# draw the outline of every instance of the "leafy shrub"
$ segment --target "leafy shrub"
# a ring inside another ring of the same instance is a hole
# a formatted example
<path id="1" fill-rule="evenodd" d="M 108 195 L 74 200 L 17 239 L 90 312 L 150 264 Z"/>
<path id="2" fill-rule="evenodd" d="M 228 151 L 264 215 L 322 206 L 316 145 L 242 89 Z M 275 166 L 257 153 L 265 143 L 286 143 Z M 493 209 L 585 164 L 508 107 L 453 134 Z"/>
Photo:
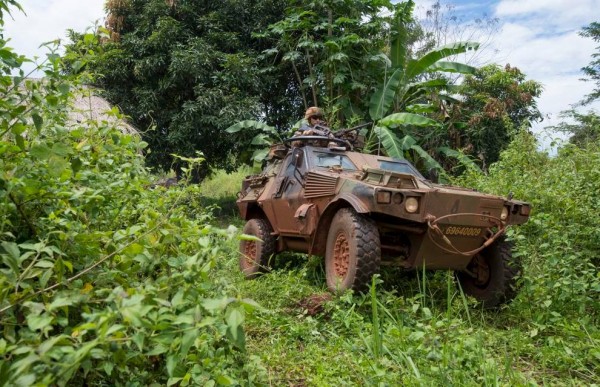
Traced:
<path id="1" fill-rule="evenodd" d="M 511 229 L 510 234 L 517 244 L 517 253 L 524 260 L 525 268 L 520 295 L 513 304 L 517 317 L 530 323 L 530 335 L 537 340 L 538 347 L 530 349 L 533 357 L 540 355 L 539 347 L 560 349 L 552 354 L 549 365 L 555 369 L 576 370 L 585 375 L 600 368 L 600 333 L 596 328 L 600 323 L 600 219 L 597 215 L 600 209 L 600 144 L 592 143 L 583 149 L 567 144 L 553 157 L 538 151 L 536 141 L 529 135 L 523 134 L 501 155 L 501 160 L 492 166 L 488 176 L 470 174 L 461 182 L 486 191 L 507 195 L 507 186 L 517 198 L 531 202 L 533 206 L 530 221 L 523 226 Z"/>
<path id="2" fill-rule="evenodd" d="M 17 71 L 23 59 L 2 46 L 0 90 L 4 112 L 0 119 L 0 323 L 3 331 L 0 340 L 0 382 L 19 385 L 109 384 L 114 385 L 186 384 L 225 385 L 247 382 L 258 374 L 245 354 L 244 315 L 256 305 L 247 300 L 227 298 L 222 282 L 210 276 L 218 257 L 228 252 L 222 241 L 232 237 L 232 232 L 207 226 L 210 212 L 197 209 L 202 214 L 189 218 L 181 208 L 179 199 L 192 196 L 186 188 L 149 190 L 150 178 L 141 152 L 145 145 L 136 135 L 124 134 L 108 122 L 69 122 L 68 111 L 74 93 L 83 93 L 76 79 L 68 79 L 59 72 L 61 64 L 58 56 L 50 54 L 44 80 L 34 81 L 10 76 L 11 71 Z"/>

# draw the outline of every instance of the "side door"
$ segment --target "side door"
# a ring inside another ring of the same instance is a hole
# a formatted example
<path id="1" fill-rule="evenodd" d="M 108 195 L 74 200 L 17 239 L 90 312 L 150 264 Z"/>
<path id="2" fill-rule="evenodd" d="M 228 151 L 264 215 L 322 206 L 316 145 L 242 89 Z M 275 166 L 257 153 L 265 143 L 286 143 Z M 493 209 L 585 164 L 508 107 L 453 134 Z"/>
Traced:
<path id="1" fill-rule="evenodd" d="M 280 173 L 276 180 L 273 193 L 270 199 L 271 206 L 271 210 L 276 220 L 276 227 L 281 234 L 294 235 L 300 235 L 305 234 L 307 230 L 303 223 L 304 213 L 304 208 L 308 209 L 311 205 L 306 203 L 304 196 L 304 189 L 306 173 L 308 168 L 307 158 L 310 154 L 310 150 L 305 147 L 295 147 L 284 161 L 284 164 Z"/>

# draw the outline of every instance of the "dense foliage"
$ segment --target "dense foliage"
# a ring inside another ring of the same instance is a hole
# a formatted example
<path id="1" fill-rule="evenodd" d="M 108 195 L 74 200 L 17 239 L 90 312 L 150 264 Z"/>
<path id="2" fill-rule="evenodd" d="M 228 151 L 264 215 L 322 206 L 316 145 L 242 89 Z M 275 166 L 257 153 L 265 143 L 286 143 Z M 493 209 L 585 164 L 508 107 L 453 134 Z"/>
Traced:
<path id="1" fill-rule="evenodd" d="M 479 69 L 472 75 L 467 75 L 460 87 L 460 93 L 463 98 L 460 104 L 455 105 L 451 113 L 452 124 L 448 127 L 447 135 L 452 139 L 452 147 L 461 149 L 479 159 L 485 168 L 498 160 L 500 152 L 505 149 L 517 133 L 525 128 L 529 128 L 534 121 L 541 121 L 542 116 L 537 107 L 536 98 L 540 97 L 542 90 L 541 84 L 532 80 L 527 80 L 525 75 L 517 68 L 506 65 L 504 69 L 496 65 L 488 65 Z"/>
<path id="2" fill-rule="evenodd" d="M 223 172 L 201 186 L 154 188 L 142 154 L 149 144 L 103 120 L 78 122 L 69 118 L 74 95 L 91 92 L 80 84 L 93 78 L 88 72 L 97 53 L 105 59 L 125 54 L 110 44 L 101 48 L 96 35 L 82 34 L 63 60 L 52 50 L 42 68 L 43 80 L 26 80 L 19 67 L 27 59 L 13 52 L 0 35 L 0 282 L 0 385 L 345 385 L 350 384 L 427 385 L 586 385 L 597 383 L 600 372 L 600 217 L 600 146 L 596 135 L 562 148 L 554 158 L 540 151 L 533 137 L 523 131 L 502 140 L 507 147 L 485 174 L 471 168 L 457 183 L 529 201 L 534 205 L 530 222 L 508 233 L 524 263 L 521 290 L 514 302 L 498 311 L 482 311 L 459 291 L 451 272 L 412 276 L 385 269 L 366 295 L 347 294 L 336 299 L 324 294 L 322 260 L 288 253 L 278 257 L 274 272 L 252 281 L 244 281 L 237 265 L 238 234 L 234 227 L 223 229 L 213 225 L 235 222 L 233 200 L 244 170 L 231 177 Z M 468 79 L 465 104 L 475 112 L 492 100 L 498 110 L 484 108 L 483 120 L 502 131 L 522 127 L 529 117 L 536 117 L 535 105 L 526 102 L 538 92 L 537 84 L 527 82 L 517 70 L 490 67 Z M 180 23 L 160 16 L 191 4 L 183 1 L 113 1 L 112 6 L 136 5 L 141 18 L 154 14 L 157 23 L 145 27 L 154 33 L 139 36 L 140 47 L 166 41 L 154 27 L 160 25 L 169 30 Z M 405 130 L 404 121 L 422 129 L 431 117 L 401 113 L 380 119 L 394 129 Z M 177 156 L 184 177 L 205 166 L 200 158 Z M 164 57 L 158 49 L 131 68 L 141 75 Z M 223 20 L 215 13 L 200 19 L 218 42 Z M 112 22 L 130 29 L 130 39 L 140 32 L 115 12 Z M 204 4 L 208 7 L 229 7 L 243 13 L 240 1 Z M 0 16 L 17 4 L 12 0 L 0 0 Z M 236 54 L 219 52 L 216 61 L 233 60 Z M 212 218 L 210 205 L 221 205 L 220 219 Z M 167 76 L 152 93 L 169 90 Z M 592 134 L 597 132 L 597 121 L 586 121 Z M 78 76 L 60 74 L 67 67 Z M 517 105 L 519 114 L 505 109 Z M 391 106 L 400 100 L 393 93 Z M 118 37 L 126 42 L 126 31 Z M 205 58 L 191 55 L 186 60 Z M 115 61 L 124 67 L 132 63 Z"/>
<path id="3" fill-rule="evenodd" d="M 269 97 L 274 94 L 279 97 L 288 90 L 278 90 L 278 78 L 262 72 L 256 57 L 265 47 L 251 36 L 251 32 L 263 29 L 283 15 L 283 3 L 271 0 L 255 1 L 193 1 L 107 1 L 111 37 L 94 50 L 100 54 L 87 66 L 103 76 L 94 82 L 105 91 L 106 97 L 130 116 L 135 126 L 144 132 L 143 136 L 151 151 L 146 157 L 148 164 L 168 170 L 176 160 L 172 159 L 171 153 L 194 157 L 197 151 L 203 152 L 210 167 L 231 168 L 231 154 L 235 154 L 238 147 L 231 138 L 221 135 L 223 129 L 238 120 L 281 109 L 289 113 L 289 103 L 274 100 Z M 77 50 L 78 36 L 74 35 L 75 42 L 69 50 Z"/>
<path id="4" fill-rule="evenodd" d="M 460 54 L 470 55 L 480 45 L 472 42 L 456 42 L 433 47 L 442 40 L 434 27 L 423 28 L 415 18 L 413 1 L 397 2 L 374 0 L 330 1 L 288 0 L 284 2 L 239 0 L 222 2 L 194 2 L 151 0 L 108 1 L 108 36 L 92 47 L 97 56 L 85 65 L 69 62 L 68 71 L 75 73 L 84 67 L 102 75 L 93 82 L 102 88 L 110 101 L 120 106 L 142 132 L 149 145 L 147 160 L 150 165 L 178 169 L 179 162 L 172 157 L 173 152 L 193 158 L 198 150 L 204 153 L 208 166 L 232 170 L 239 162 L 249 159 L 244 153 L 253 136 L 229 137 L 222 130 L 241 121 L 259 120 L 285 134 L 301 115 L 302 110 L 311 105 L 324 106 L 330 126 L 335 128 L 351 126 L 356 123 L 373 122 L 367 134 L 367 149 L 383 148 L 390 155 L 409 158 L 424 171 L 477 163 L 487 165 L 497 159 L 498 150 L 506 147 L 513 133 L 521 129 L 521 124 L 536 118 L 534 101 L 540 92 L 515 69 L 504 83 L 484 84 L 477 95 L 454 86 L 458 75 L 474 73 L 475 68 L 456 60 Z M 480 128 L 486 124 L 464 126 L 472 123 L 480 107 L 494 105 L 495 121 L 502 121 L 504 116 L 520 115 L 515 129 L 506 123 L 497 123 L 487 132 Z M 68 51 L 79 52 L 82 45 L 81 35 L 74 33 Z M 487 94 L 502 89 L 508 97 L 500 101 Z M 514 98 L 518 92 L 527 93 L 528 98 Z M 466 103 L 458 96 L 465 91 Z M 484 71 L 477 76 L 492 77 Z M 383 121 L 389 114 L 400 114 Z"/>
<path id="5" fill-rule="evenodd" d="M 37 81 L 10 75 L 11 71 L 17 71 L 24 59 L 11 51 L 2 39 L 0 85 L 3 113 L 0 118 L 0 324 L 0 384 L 17 385 L 109 385 L 191 384 L 202 385 L 250 382 L 256 373 L 245 370 L 252 363 L 245 355 L 244 333 L 241 327 L 246 310 L 255 307 L 252 302 L 225 297 L 223 283 L 211 274 L 219 256 L 229 248 L 221 243 L 232 236 L 230 232 L 208 226 L 209 214 L 194 203 L 194 188 L 167 192 L 162 189 L 150 190 L 150 178 L 141 153 L 146 144 L 135 135 L 124 134 L 112 124 L 104 121 L 77 122 L 69 117 L 73 95 L 89 93 L 89 89 L 80 89 L 77 79 L 70 79 L 60 74 L 60 58 L 52 53 L 42 70 L 46 77 Z M 195 209 L 190 216 L 186 209 Z"/>

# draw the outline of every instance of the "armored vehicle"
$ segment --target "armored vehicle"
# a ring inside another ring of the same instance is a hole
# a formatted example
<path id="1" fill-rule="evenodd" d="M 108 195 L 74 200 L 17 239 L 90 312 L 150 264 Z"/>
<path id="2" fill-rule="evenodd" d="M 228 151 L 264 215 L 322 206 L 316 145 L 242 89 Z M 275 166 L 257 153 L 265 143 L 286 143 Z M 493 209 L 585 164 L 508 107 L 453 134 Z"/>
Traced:
<path id="1" fill-rule="evenodd" d="M 464 292 L 473 296 L 489 308 L 508 302 L 515 296 L 516 280 L 521 268 L 518 260 L 512 257 L 511 244 L 504 236 L 507 226 L 527 222 L 531 206 L 524 202 L 478 192 L 474 190 L 438 184 L 428 180 L 408 161 L 353 151 L 350 143 L 342 139 L 314 136 L 299 136 L 272 147 L 266 166 L 260 174 L 249 176 L 244 179 L 237 203 L 242 218 L 247 221 L 242 233 L 256 238 L 244 238 L 240 243 L 240 268 L 248 279 L 268 270 L 270 258 L 283 251 L 296 251 L 325 257 L 325 268 L 328 288 L 335 293 L 349 289 L 364 291 L 374 274 L 384 265 L 397 266 L 406 269 L 453 269 Z"/>

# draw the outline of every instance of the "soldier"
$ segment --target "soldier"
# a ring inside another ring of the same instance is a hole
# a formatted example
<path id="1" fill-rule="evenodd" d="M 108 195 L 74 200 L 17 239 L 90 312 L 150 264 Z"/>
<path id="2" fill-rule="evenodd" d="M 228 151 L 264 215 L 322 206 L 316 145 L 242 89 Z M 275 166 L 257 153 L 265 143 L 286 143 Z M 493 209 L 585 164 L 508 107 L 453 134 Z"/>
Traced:
<path id="1" fill-rule="evenodd" d="M 318 134 L 322 134 L 317 132 L 319 132 L 324 130 L 329 131 L 329 129 L 323 119 L 324 115 L 322 109 L 315 107 L 309 107 L 305 113 L 305 119 L 309 125 L 303 125 L 300 129 L 303 135 L 312 135 Z"/>
<path id="2" fill-rule="evenodd" d="M 299 130 L 294 133 L 294 137 L 301 136 L 314 136 L 312 135 L 331 137 L 331 132 L 323 119 L 324 115 L 322 109 L 317 107 L 309 107 L 305 113 L 305 119 L 307 123 L 302 125 Z M 321 146 L 327 146 L 327 142 L 322 140 L 316 140 L 310 145 Z M 294 141 L 291 146 L 302 146 L 302 141 Z"/>

